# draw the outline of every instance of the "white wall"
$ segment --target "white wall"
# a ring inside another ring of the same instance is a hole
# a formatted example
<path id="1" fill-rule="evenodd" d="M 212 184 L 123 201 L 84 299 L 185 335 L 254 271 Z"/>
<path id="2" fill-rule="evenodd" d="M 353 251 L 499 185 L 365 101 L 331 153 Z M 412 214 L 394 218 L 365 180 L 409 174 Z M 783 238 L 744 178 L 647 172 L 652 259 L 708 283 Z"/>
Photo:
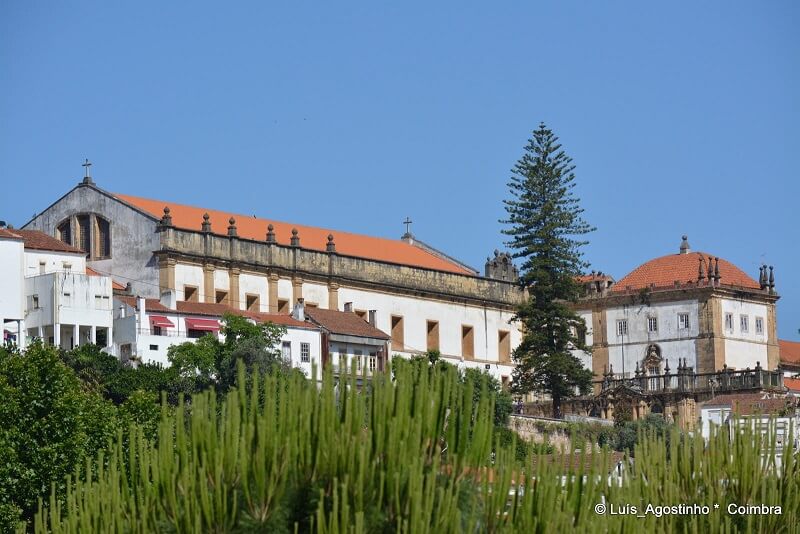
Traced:
<path id="1" fill-rule="evenodd" d="M 613 367 L 615 374 L 625 373 L 632 376 L 637 362 L 641 362 L 645 357 L 648 346 L 655 342 L 661 349 L 662 358 L 667 361 L 672 371 L 677 369 L 679 358 L 685 358 L 688 365 L 696 368 L 696 355 L 695 340 L 699 334 L 699 308 L 697 300 L 687 300 L 665 303 L 657 303 L 650 306 L 644 305 L 637 305 L 609 308 L 606 312 L 607 322 L 606 326 L 609 345 L 609 362 Z M 689 329 L 678 329 L 678 317 L 680 313 L 689 313 Z M 628 333 L 624 336 L 617 335 L 618 320 L 627 319 Z M 651 316 L 656 318 L 658 323 L 658 332 L 648 332 L 648 320 Z"/>
<path id="2" fill-rule="evenodd" d="M 175 275 L 177 298 L 178 301 L 185 301 L 184 287 L 185 285 L 197 287 L 199 301 L 205 302 L 203 271 L 201 266 L 184 264 L 179 263 L 175 265 Z"/>
<path id="3" fill-rule="evenodd" d="M 303 285 L 302 291 L 305 302 L 315 304 L 321 308 L 328 309 L 329 302 L 328 295 L 328 287 L 325 285 L 305 282 Z M 339 303 L 340 310 L 343 305 Z"/>
<path id="4" fill-rule="evenodd" d="M 74 273 L 86 273 L 86 263 L 85 254 L 81 253 L 70 253 L 25 249 L 25 276 L 36 276 L 42 274 L 42 269 L 47 273 L 65 271 L 64 264 L 70 265 L 70 271 Z"/>
<path id="5" fill-rule="evenodd" d="M 239 278 L 239 286 L 240 288 L 236 303 L 232 303 L 233 306 L 242 309 L 246 309 L 246 294 L 257 294 L 259 297 L 259 312 L 269 312 L 268 308 L 269 304 L 267 292 L 267 278 L 263 276 L 259 276 L 250 274 L 242 273 Z"/>
<path id="6" fill-rule="evenodd" d="M 24 318 L 24 285 L 23 281 L 24 253 L 23 241 L 19 240 L 0 238 L 0 287 L 0 330 L 2 329 L 3 321 L 12 319 L 19 320 Z"/>

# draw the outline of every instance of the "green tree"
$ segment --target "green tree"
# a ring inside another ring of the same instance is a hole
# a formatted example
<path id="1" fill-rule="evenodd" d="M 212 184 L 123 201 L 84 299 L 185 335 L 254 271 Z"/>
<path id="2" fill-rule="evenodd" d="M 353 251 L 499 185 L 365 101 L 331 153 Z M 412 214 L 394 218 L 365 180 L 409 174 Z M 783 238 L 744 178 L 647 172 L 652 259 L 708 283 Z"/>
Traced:
<path id="1" fill-rule="evenodd" d="M 288 371 L 291 367 L 291 362 L 285 362 L 282 358 L 280 343 L 281 338 L 286 332 L 285 327 L 273 323 L 255 324 L 243 317 L 227 314 L 223 318 L 223 324 L 222 332 L 225 336 L 225 341 L 221 344 L 216 356 L 216 366 L 218 387 L 224 391 L 236 383 L 238 361 L 242 361 L 248 374 L 252 373 L 256 369 L 263 373 L 279 371 Z"/>
<path id="2" fill-rule="evenodd" d="M 588 243 L 579 237 L 595 230 L 583 220 L 578 198 L 573 192 L 575 176 L 571 159 L 562 149 L 555 134 L 542 123 L 533 133 L 521 158 L 513 168 L 509 184 L 511 198 L 504 202 L 508 218 L 500 222 L 509 226 L 502 232 L 511 238 L 506 244 L 512 248 L 514 257 L 522 259 L 520 283 L 528 292 L 528 300 L 518 308 L 515 318 L 524 324 L 524 338 L 512 355 L 516 364 L 513 376 L 515 391 L 522 394 L 535 390 L 547 392 L 552 396 L 553 417 L 561 417 L 561 400 L 575 395 L 576 389 L 585 394 L 590 389 L 592 375 L 570 351 L 574 348 L 589 351 L 577 333 L 585 329 L 585 322 L 569 307 L 579 296 L 579 286 L 575 279 L 589 266 L 582 258 L 581 248 Z"/>

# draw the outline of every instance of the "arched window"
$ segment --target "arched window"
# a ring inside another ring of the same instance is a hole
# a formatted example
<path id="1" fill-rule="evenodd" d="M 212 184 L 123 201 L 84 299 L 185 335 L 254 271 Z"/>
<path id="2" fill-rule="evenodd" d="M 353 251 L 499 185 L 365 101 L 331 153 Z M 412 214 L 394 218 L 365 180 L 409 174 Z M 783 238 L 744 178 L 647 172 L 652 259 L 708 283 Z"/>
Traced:
<path id="1" fill-rule="evenodd" d="M 111 225 L 108 220 L 98 215 L 83 213 L 66 219 L 57 226 L 55 234 L 58 239 L 65 243 L 69 244 L 87 252 L 89 260 L 107 259 L 111 257 Z"/>
<path id="2" fill-rule="evenodd" d="M 70 220 L 68 219 L 58 225 L 57 230 L 57 238 L 63 242 L 67 244 L 72 244 L 72 236 L 71 231 Z"/>

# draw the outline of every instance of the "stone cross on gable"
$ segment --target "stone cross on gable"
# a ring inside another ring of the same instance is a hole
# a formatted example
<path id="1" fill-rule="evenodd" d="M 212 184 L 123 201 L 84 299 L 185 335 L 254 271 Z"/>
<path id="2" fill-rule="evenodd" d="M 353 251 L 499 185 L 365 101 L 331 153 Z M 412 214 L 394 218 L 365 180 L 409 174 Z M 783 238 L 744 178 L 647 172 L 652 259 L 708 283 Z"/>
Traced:
<path id="1" fill-rule="evenodd" d="M 411 225 L 413 221 L 408 217 L 405 217 L 407 218 L 403 221 L 403 225 L 404 223 L 406 227 L 406 235 L 410 235 L 410 225 Z"/>
<path id="2" fill-rule="evenodd" d="M 89 178 L 90 176 L 90 168 L 92 164 L 88 159 L 87 157 L 82 165 L 85 169 L 85 178 Z"/>

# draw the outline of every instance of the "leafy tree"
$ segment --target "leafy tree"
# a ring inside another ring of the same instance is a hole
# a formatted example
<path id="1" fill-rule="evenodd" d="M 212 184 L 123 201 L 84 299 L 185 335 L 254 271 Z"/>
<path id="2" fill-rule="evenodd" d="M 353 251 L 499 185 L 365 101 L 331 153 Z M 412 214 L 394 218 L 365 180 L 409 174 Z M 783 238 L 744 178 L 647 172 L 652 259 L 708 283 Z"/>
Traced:
<path id="1" fill-rule="evenodd" d="M 483 392 L 483 383 L 486 383 L 487 392 L 494 397 L 494 420 L 495 426 L 506 426 L 513 409 L 513 405 L 511 395 L 506 391 L 502 389 L 500 382 L 482 369 L 468 368 L 464 370 L 464 382 L 472 382 L 473 388 L 474 404 L 477 405 Z"/>
<path id="2" fill-rule="evenodd" d="M 501 221 L 509 226 L 502 232 L 511 238 L 506 244 L 512 248 L 514 257 L 522 259 L 520 283 L 528 292 L 529 299 L 518 308 L 515 318 L 524 324 L 524 338 L 512 355 L 516 364 L 513 376 L 515 391 L 522 394 L 535 390 L 549 392 L 552 398 L 554 417 L 560 417 L 562 399 L 574 396 L 576 388 L 585 394 L 591 386 L 592 375 L 571 352 L 573 348 L 589 350 L 576 334 L 585 328 L 585 323 L 570 307 L 569 303 L 577 300 L 580 291 L 576 279 L 589 265 L 582 260 L 581 247 L 588 243 L 579 237 L 595 230 L 583 220 L 578 198 L 574 194 L 574 166 L 552 131 L 542 123 L 533 133 L 522 156 L 513 169 L 509 184 L 511 199 L 504 201 L 508 219 Z"/>
<path id="3" fill-rule="evenodd" d="M 37 499 L 48 494 L 53 483 L 58 495 L 63 495 L 66 475 L 72 473 L 87 457 L 91 458 L 114 437 L 117 429 L 116 411 L 113 405 L 94 392 L 86 390 L 70 368 L 63 364 L 56 348 L 35 343 L 28 347 L 24 354 L 9 353 L 0 348 L 0 459 L 0 509 L 8 528 L 8 522 L 15 510 L 24 519 L 29 519 L 35 510 Z"/>

